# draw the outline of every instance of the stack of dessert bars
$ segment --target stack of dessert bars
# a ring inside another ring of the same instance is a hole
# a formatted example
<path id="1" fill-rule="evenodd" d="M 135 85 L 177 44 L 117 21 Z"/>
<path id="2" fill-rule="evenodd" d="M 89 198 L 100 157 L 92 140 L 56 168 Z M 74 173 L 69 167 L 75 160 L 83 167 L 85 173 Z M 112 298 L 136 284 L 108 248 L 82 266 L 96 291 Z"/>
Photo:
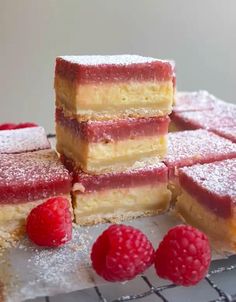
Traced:
<path id="1" fill-rule="evenodd" d="M 88 225 L 101 222 L 119 221 L 145 215 L 153 215 L 164 211 L 168 209 L 171 197 L 168 188 L 168 169 L 161 161 L 167 153 L 167 139 L 169 120 L 168 116 L 172 110 L 175 88 L 175 72 L 173 62 L 159 60 L 152 58 L 133 55 L 120 55 L 116 56 L 65 56 L 57 58 L 55 72 L 56 118 L 57 152 L 59 152 L 64 163 L 73 176 L 73 187 L 72 194 L 75 217 L 76 222 L 81 225 Z"/>

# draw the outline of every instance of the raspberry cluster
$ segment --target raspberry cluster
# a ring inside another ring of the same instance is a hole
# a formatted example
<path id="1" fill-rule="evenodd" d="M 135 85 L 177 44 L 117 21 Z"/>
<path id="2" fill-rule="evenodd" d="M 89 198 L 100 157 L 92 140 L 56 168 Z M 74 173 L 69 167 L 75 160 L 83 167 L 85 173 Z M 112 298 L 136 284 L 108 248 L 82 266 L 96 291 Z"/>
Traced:
<path id="1" fill-rule="evenodd" d="M 122 281 L 129 280 L 142 273 L 154 263 L 156 270 L 157 276 L 170 280 L 176 284 L 187 286 L 194 285 L 200 281 L 206 274 L 210 264 L 211 256 L 210 248 L 208 240 L 205 234 L 192 227 L 184 225 L 180 225 L 171 229 L 164 238 L 155 252 L 151 243 L 145 235 L 140 231 L 130 226 L 120 225 L 112 225 L 101 234 L 93 245 L 91 255 L 92 265 L 97 274 L 101 276 L 108 281 Z"/>

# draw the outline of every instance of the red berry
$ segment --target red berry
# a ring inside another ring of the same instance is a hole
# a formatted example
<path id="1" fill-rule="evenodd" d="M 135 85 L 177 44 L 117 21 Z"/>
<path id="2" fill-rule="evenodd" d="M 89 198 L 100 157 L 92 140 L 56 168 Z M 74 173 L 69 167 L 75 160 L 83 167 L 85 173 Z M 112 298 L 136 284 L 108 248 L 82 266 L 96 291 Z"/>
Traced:
<path id="1" fill-rule="evenodd" d="M 69 202 L 66 198 L 60 197 L 55 197 L 49 199 L 42 204 L 34 208 L 30 213 L 27 219 L 26 228 L 27 233 L 30 239 L 36 244 L 40 246 L 52 247 L 56 247 L 62 245 L 71 240 L 72 234 L 72 219 L 70 210 L 69 206 Z"/>
<path id="2" fill-rule="evenodd" d="M 204 278 L 208 270 L 211 259 L 211 253 L 208 239 L 205 234 L 190 226 L 182 225 L 171 228 L 160 244 L 155 255 L 155 266 L 157 275 L 162 278 L 170 280 L 176 284 L 186 286 L 194 285 Z"/>
<path id="3" fill-rule="evenodd" d="M 107 281 L 121 281 L 130 280 L 147 269 L 153 262 L 155 252 L 151 243 L 141 231 L 130 226 L 122 225 L 112 225 L 101 234 L 93 245 L 91 255 L 92 265 L 95 271 Z"/>
<path id="4" fill-rule="evenodd" d="M 20 123 L 16 125 L 15 129 L 28 128 L 34 127 L 38 127 L 38 125 L 34 123 L 28 122 L 24 122 L 26 123 Z"/>
<path id="5" fill-rule="evenodd" d="M 0 130 L 11 130 L 15 129 L 16 125 L 17 124 L 11 123 L 5 123 L 0 125 Z"/>

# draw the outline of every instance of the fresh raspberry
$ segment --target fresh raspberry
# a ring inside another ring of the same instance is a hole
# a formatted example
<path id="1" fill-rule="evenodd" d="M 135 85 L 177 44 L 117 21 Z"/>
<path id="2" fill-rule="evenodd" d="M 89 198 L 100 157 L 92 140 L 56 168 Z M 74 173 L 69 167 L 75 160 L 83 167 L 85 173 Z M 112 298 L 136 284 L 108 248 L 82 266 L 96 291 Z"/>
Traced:
<path id="1" fill-rule="evenodd" d="M 153 262 L 155 252 L 151 243 L 141 231 L 130 226 L 122 225 L 112 225 L 101 234 L 93 245 L 91 255 L 92 265 L 95 271 L 107 281 L 121 281 L 130 280 L 147 269 Z"/>
<path id="2" fill-rule="evenodd" d="M 160 244 L 156 252 L 155 259 L 155 266 L 157 275 L 162 278 L 168 279 L 176 284 L 186 286 L 195 285 L 202 279 L 203 279 L 207 272 L 210 264 L 211 257 L 211 253 L 208 239 L 205 234 L 190 226 L 182 225 L 171 228 Z"/>
<path id="3" fill-rule="evenodd" d="M 26 228 L 27 233 L 30 239 L 36 244 L 40 246 L 52 247 L 56 247 L 62 245 L 71 240 L 72 234 L 72 221 L 70 209 L 68 199 L 61 197 L 55 197 L 49 199 L 42 204 L 34 208 L 30 213 L 27 219 Z"/>
<path id="4" fill-rule="evenodd" d="M 20 123 L 16 125 L 15 129 L 28 128 L 34 127 L 38 127 L 38 125 L 34 123 L 28 122 L 24 122 L 26 123 Z"/>
<path id="5" fill-rule="evenodd" d="M 11 123 L 3 123 L 5 124 L 0 124 L 0 130 L 11 130 L 15 129 L 16 125 L 17 124 Z"/>

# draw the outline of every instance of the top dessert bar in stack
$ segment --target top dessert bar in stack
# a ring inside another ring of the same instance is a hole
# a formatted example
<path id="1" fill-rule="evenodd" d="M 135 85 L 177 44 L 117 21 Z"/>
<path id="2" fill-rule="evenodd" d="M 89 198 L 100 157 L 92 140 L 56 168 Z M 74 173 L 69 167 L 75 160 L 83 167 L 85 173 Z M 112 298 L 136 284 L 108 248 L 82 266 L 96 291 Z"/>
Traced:
<path id="1" fill-rule="evenodd" d="M 119 55 L 117 56 L 66 56 L 57 58 L 55 72 L 56 116 L 57 149 L 65 163 L 72 171 L 74 175 L 74 188 L 73 193 L 76 221 L 81 224 L 90 224 L 98 222 L 116 220 L 158 213 L 168 208 L 170 197 L 170 193 L 167 188 L 167 170 L 164 164 L 158 163 L 167 154 L 167 137 L 169 120 L 175 93 L 175 72 L 173 62 L 132 55 Z M 154 163 L 149 165 L 142 164 L 145 160 Z M 84 179 L 89 180 L 90 186 L 84 184 Z M 99 189 L 97 185 L 99 181 Z"/>

